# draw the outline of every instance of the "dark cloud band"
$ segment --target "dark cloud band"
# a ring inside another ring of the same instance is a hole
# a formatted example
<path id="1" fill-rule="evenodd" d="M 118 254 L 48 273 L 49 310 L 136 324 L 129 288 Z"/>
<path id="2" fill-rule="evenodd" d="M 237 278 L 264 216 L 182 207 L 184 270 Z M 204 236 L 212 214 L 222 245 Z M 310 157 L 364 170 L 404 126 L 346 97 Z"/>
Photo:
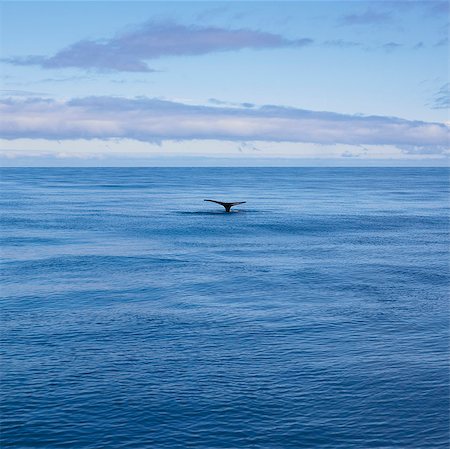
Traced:
<path id="1" fill-rule="evenodd" d="M 214 27 L 187 26 L 170 23 L 161 24 L 148 23 L 130 32 L 119 35 L 111 39 L 98 41 L 88 40 L 79 41 L 49 57 L 36 56 L 17 57 L 2 59 L 6 62 L 17 65 L 36 65 L 46 68 L 64 68 L 73 67 L 87 69 L 138 72 L 152 72 L 146 61 L 166 56 L 199 55 L 217 52 L 242 50 L 246 48 L 255 49 L 264 49 L 288 47 L 302 47 L 313 43 L 312 39 L 306 38 L 290 40 L 276 34 L 246 29 L 240 29 L 232 30 Z"/>

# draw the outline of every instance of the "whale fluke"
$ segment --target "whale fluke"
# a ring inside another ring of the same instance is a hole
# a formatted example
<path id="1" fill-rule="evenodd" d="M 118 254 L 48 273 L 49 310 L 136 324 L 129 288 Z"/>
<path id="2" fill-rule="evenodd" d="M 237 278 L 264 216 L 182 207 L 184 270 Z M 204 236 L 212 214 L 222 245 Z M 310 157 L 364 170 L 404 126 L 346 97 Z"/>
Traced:
<path id="1" fill-rule="evenodd" d="M 239 202 L 224 202 L 213 200 L 207 199 L 203 200 L 206 201 L 216 203 L 221 205 L 225 208 L 226 212 L 231 212 L 231 207 L 235 206 L 236 205 L 246 203 L 245 201 Z"/>

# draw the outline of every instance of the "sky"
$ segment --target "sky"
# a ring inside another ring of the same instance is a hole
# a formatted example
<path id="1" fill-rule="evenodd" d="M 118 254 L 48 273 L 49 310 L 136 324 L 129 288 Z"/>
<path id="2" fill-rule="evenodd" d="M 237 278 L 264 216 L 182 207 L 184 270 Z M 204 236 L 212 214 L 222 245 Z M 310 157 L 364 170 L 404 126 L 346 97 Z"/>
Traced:
<path id="1" fill-rule="evenodd" d="M 0 111 L 0 163 L 5 166 L 100 166 L 182 165 L 418 166 L 448 166 L 450 156 L 449 79 L 449 3 L 440 1 L 229 1 L 223 2 L 201 1 L 14 1 L 1 2 Z"/>

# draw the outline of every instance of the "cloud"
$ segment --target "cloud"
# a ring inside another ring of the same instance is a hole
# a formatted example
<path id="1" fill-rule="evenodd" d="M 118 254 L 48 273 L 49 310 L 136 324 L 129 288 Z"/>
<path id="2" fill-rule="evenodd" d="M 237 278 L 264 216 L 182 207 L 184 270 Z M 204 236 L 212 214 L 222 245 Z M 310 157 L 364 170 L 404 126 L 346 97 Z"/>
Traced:
<path id="1" fill-rule="evenodd" d="M 402 46 L 401 44 L 394 42 L 390 42 L 386 43 L 382 46 L 385 51 L 390 52 L 391 52 L 397 49 Z"/>
<path id="2" fill-rule="evenodd" d="M 341 17 L 339 24 L 344 26 L 367 25 L 371 25 L 389 22 L 393 19 L 389 12 L 377 11 L 371 8 L 370 8 L 362 13 L 358 14 L 351 14 Z"/>
<path id="3" fill-rule="evenodd" d="M 229 5 L 224 5 L 216 7 L 215 7 L 203 10 L 203 11 L 197 14 L 196 19 L 201 22 L 204 21 L 208 21 L 230 12 L 230 9 Z"/>
<path id="4" fill-rule="evenodd" d="M 445 37 L 436 42 L 434 46 L 437 47 L 447 46 L 449 42 L 449 41 L 448 37 Z"/>
<path id="5" fill-rule="evenodd" d="M 450 107 L 450 83 L 447 83 L 441 86 L 441 87 L 436 93 L 433 97 L 432 102 L 431 108 L 434 109 L 446 109 Z"/>
<path id="6" fill-rule="evenodd" d="M 16 65 L 36 65 L 49 69 L 56 69 L 72 67 L 84 69 L 136 72 L 154 72 L 145 61 L 167 56 L 200 55 L 216 52 L 233 51 L 249 48 L 254 49 L 265 49 L 285 47 L 301 47 L 311 44 L 314 40 L 307 38 L 289 40 L 280 35 L 247 29 L 237 29 L 233 30 L 215 27 L 186 26 L 172 23 L 157 23 L 149 22 L 132 31 L 127 32 L 105 40 L 85 40 L 77 42 L 59 51 L 51 57 L 34 55 L 22 57 L 3 58 L 3 61 Z"/>
<path id="7" fill-rule="evenodd" d="M 445 145 L 431 146 L 432 147 L 421 145 L 417 145 L 412 144 L 408 145 L 398 145 L 398 147 L 404 154 L 415 155 L 424 155 L 445 154 L 449 154 L 450 156 L 449 149 L 449 144 Z"/>
<path id="8" fill-rule="evenodd" d="M 6 96 L 11 97 L 9 96 L 20 97 L 29 97 L 36 96 L 40 97 L 48 94 L 40 92 L 36 92 L 24 90 L 23 90 L 22 90 L 0 89 L 0 95 L 2 96 Z"/>
<path id="9" fill-rule="evenodd" d="M 225 101 L 213 98 L 208 99 L 208 103 L 215 105 L 222 106 L 229 106 L 238 107 L 251 108 L 255 107 L 255 104 L 246 102 L 242 103 L 240 103 Z"/>
<path id="10" fill-rule="evenodd" d="M 435 0 L 412 0 L 392 1 L 384 0 L 378 2 L 377 8 L 386 8 L 389 10 L 397 10 L 403 13 L 415 9 L 421 10 L 422 14 L 425 13 L 432 16 L 434 15 L 445 18 L 449 11 L 449 6 L 447 1 Z"/>
<path id="11" fill-rule="evenodd" d="M 148 142 L 158 142 L 166 140 L 180 140 L 209 139 L 245 142 L 265 141 L 270 142 L 295 142 L 327 144 L 419 146 L 425 148 L 448 148 L 450 128 L 444 124 L 419 121 L 410 121 L 395 117 L 352 115 L 313 111 L 281 106 L 267 105 L 252 108 L 244 107 L 188 105 L 183 103 L 143 97 L 134 98 L 110 97 L 81 97 L 65 101 L 33 97 L 25 99 L 9 98 L 0 100 L 0 111 L 4 118 L 0 125 L 0 137 L 7 139 L 25 138 L 54 140 L 75 139 L 102 139 L 125 138 Z"/>
<path id="12" fill-rule="evenodd" d="M 337 40 L 328 40 L 323 43 L 323 45 L 327 47 L 348 48 L 361 47 L 362 45 L 361 43 L 354 41 L 348 41 L 340 39 L 335 39 Z"/>
<path id="13" fill-rule="evenodd" d="M 250 151 L 254 151 L 261 152 L 262 150 L 254 145 L 250 143 L 246 142 L 242 142 L 238 147 L 238 151 L 242 153 L 244 153 Z"/>
<path id="14" fill-rule="evenodd" d="M 359 157 L 360 155 L 347 150 L 341 154 L 342 157 L 347 158 L 352 158 Z"/>
<path id="15" fill-rule="evenodd" d="M 354 41 L 350 41 L 339 39 L 331 40 L 323 41 L 322 44 L 324 47 L 331 48 L 345 49 L 358 48 L 365 52 L 382 50 L 389 53 L 399 48 L 404 47 L 404 45 L 396 42 L 390 42 L 382 43 L 374 45 L 367 45 L 360 42 Z M 415 51 L 422 48 L 426 45 L 422 42 L 419 42 L 412 47 Z"/>
<path id="16" fill-rule="evenodd" d="M 340 25 L 369 25 L 373 24 L 391 22 L 396 18 L 415 10 L 423 17 L 427 17 L 444 19 L 448 17 L 449 13 L 449 5 L 448 1 L 432 0 L 406 0 L 398 1 L 382 0 L 372 1 L 372 5 L 362 13 L 346 15 L 340 18 Z"/>
<path id="17" fill-rule="evenodd" d="M 49 78 L 40 79 L 33 81 L 36 83 L 52 83 L 50 84 L 59 83 L 63 83 L 68 82 L 72 83 L 75 81 L 90 80 L 94 79 L 90 76 L 69 76 L 71 77 Z"/>
<path id="18" fill-rule="evenodd" d="M 440 17 L 448 17 L 448 16 L 450 12 L 450 6 L 448 2 L 446 1 L 431 1 L 426 3 L 429 8 L 429 13 Z"/>

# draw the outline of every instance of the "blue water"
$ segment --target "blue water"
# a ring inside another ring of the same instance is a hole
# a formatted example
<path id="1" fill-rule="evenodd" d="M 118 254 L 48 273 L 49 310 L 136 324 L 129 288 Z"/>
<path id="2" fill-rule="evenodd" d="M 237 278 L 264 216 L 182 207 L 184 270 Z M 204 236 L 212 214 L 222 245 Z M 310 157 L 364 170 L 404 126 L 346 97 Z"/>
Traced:
<path id="1" fill-rule="evenodd" d="M 449 440 L 448 295 L 448 219 L 449 173 L 447 169 L 341 169 L 285 168 L 195 169 L 145 168 L 141 169 L 5 169 L 1 172 L 2 248 L 2 439 L 5 448 L 271 449 L 298 448 L 447 448 Z M 228 215 L 220 206 L 202 201 L 208 198 L 247 202 Z"/>

